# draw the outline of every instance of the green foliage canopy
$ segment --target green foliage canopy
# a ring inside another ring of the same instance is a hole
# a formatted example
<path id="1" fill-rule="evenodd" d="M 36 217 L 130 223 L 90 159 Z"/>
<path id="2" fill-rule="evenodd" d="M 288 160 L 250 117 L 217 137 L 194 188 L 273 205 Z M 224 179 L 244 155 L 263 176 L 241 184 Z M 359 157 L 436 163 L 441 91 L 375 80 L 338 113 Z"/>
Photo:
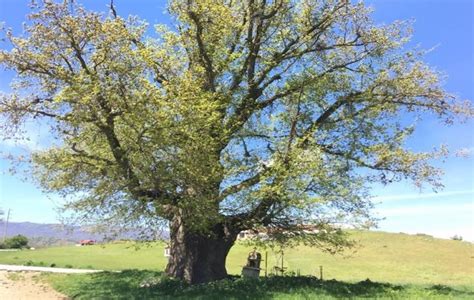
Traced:
<path id="1" fill-rule="evenodd" d="M 402 120 L 430 112 L 450 124 L 457 115 L 472 115 L 472 108 L 446 93 L 441 86 L 439 74 L 422 62 L 423 52 L 403 48 L 411 33 L 409 22 L 401 22 L 380 26 L 371 21 L 370 10 L 361 3 L 331 0 L 217 1 L 212 0 L 190 1 L 172 0 L 168 7 L 174 21 L 172 28 L 156 25 L 156 36 L 147 36 L 148 25 L 137 18 L 124 19 L 112 8 L 109 15 L 88 11 L 72 1 L 57 3 L 50 1 L 35 4 L 23 37 L 5 31 L 13 49 L 0 51 L 0 64 L 18 73 L 13 93 L 0 96 L 3 133 L 15 133 L 28 119 L 45 118 L 59 143 L 46 150 L 32 153 L 34 172 L 46 190 L 72 196 L 66 207 L 76 211 L 89 221 L 115 222 L 124 225 L 170 220 L 180 214 L 191 229 L 205 230 L 218 222 L 225 222 L 246 230 L 270 225 L 303 235 L 300 224 L 317 224 L 329 230 L 331 224 L 365 224 L 371 221 L 366 185 L 375 182 L 388 183 L 408 178 L 418 185 L 426 182 L 439 188 L 439 170 L 429 165 L 429 160 L 444 151 L 416 153 L 404 148 L 404 141 L 414 130 Z M 320 240 L 340 242 L 322 234 Z"/>

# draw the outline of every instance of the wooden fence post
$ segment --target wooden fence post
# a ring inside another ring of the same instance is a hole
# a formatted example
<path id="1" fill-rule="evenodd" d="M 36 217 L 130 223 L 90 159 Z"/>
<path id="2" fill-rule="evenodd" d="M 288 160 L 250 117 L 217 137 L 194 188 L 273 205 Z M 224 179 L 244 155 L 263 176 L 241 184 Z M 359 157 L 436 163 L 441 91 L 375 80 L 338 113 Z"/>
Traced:
<path id="1" fill-rule="evenodd" d="M 267 277 L 268 260 L 268 251 L 265 251 L 265 277 Z"/>
<path id="2" fill-rule="evenodd" d="M 282 258 L 281 263 L 281 274 L 283 277 L 284 273 L 284 253 L 282 249 L 281 260 Z"/>

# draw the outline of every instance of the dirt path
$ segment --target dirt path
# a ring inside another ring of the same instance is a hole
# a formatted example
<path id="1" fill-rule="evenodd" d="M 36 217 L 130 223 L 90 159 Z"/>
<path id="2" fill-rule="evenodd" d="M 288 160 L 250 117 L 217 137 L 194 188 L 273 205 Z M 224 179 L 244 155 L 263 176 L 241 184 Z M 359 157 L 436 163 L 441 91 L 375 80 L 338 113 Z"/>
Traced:
<path id="1" fill-rule="evenodd" d="M 67 297 L 55 291 L 48 285 L 34 278 L 41 273 L 33 272 L 18 272 L 0 271 L 0 299 L 5 300 L 47 300 L 68 299 Z"/>
<path id="2" fill-rule="evenodd" d="M 30 266 L 14 265 L 10 265 L 0 264 L 0 271 L 25 271 L 42 272 L 63 273 L 76 274 L 89 273 L 104 272 L 101 270 L 82 269 L 62 268 L 42 267 Z"/>

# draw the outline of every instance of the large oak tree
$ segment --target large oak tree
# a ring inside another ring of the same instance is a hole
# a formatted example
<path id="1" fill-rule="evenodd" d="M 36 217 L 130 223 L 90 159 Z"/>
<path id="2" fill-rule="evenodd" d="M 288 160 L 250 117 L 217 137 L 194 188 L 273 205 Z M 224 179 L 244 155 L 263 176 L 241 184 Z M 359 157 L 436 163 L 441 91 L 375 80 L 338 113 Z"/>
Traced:
<path id="1" fill-rule="evenodd" d="M 163 221 L 170 227 L 171 256 L 166 271 L 170 275 L 195 283 L 225 278 L 225 258 L 241 230 L 267 228 L 271 239 L 305 243 L 334 251 L 347 244 L 341 230 L 344 224 L 365 224 L 371 221 L 366 184 L 408 179 L 419 185 L 425 182 L 439 186 L 439 170 L 430 166 L 429 160 L 438 153 L 415 153 L 404 147 L 404 141 L 414 131 L 408 119 L 423 113 L 433 113 L 449 124 L 457 115 L 472 114 L 472 109 L 446 93 L 440 85 L 440 76 L 420 60 L 424 52 L 404 49 L 411 33 L 409 24 L 402 22 L 379 26 L 371 21 L 370 10 L 361 3 L 341 0 L 171 0 L 168 7 L 174 24 L 169 28 L 157 24 L 155 34 L 138 18 L 121 18 L 113 5 L 107 13 L 90 12 L 72 1 L 35 3 L 22 37 L 6 31 L 12 49 L 0 51 L 0 63 L 18 74 L 12 93 L 0 95 L 0 110 L 4 133 L 13 134 L 26 122 L 37 120 L 50 126 L 52 136 L 58 139 L 50 148 L 32 154 L 33 170 L 45 189 L 71 196 L 66 206 L 90 220 L 147 226 Z M 319 229 L 317 233 L 307 233 L 303 225 L 312 224 Z"/>

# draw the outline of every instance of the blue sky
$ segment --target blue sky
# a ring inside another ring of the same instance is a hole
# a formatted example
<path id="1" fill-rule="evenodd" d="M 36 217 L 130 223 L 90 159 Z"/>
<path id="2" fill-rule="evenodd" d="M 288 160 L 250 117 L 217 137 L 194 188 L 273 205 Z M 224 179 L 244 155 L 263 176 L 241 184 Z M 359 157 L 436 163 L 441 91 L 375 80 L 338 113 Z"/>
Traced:
<path id="1" fill-rule="evenodd" d="M 473 122 L 446 127 L 436 119 L 427 116 L 420 123 L 414 135 L 407 143 L 407 147 L 419 151 L 427 151 L 441 144 L 448 144 L 451 153 L 444 163 L 439 161 L 434 163 L 445 171 L 443 178 L 444 190 L 435 193 L 428 187 L 420 191 L 409 183 L 403 182 L 388 186 L 373 186 L 374 200 L 377 204 L 374 212 L 385 219 L 380 222 L 380 229 L 393 232 L 424 233 L 446 238 L 457 234 L 474 242 L 474 145 Z M 410 46 L 419 45 L 425 49 L 436 48 L 424 58 L 429 64 L 447 75 L 445 89 L 461 98 L 474 100 L 474 12 L 473 1 L 467 0 L 372 0 L 366 2 L 375 9 L 374 18 L 378 23 L 389 23 L 397 19 L 413 19 L 415 32 Z M 9 165 L 6 160 L 0 158 L 0 208 L 12 210 L 11 221 L 27 221 L 45 223 L 57 223 L 58 217 L 55 208 L 60 201 L 59 197 L 45 194 L 30 181 L 22 181 L 20 176 L 13 176 L 7 172 Z M 145 19 L 151 24 L 168 22 L 164 12 L 164 1 L 134 1 L 116 0 L 117 11 L 122 15 L 135 14 Z M 0 20 L 17 33 L 21 32 L 21 25 L 28 11 L 27 0 L 0 0 Z M 10 142 L 0 142 L 0 152 L 13 152 L 27 151 L 41 148 L 47 138 L 47 128 L 30 124 L 27 129 L 31 132 L 31 140 L 15 146 Z M 0 91 L 8 92 L 12 73 L 0 70 Z M 107 10 L 108 0 L 81 1 L 89 8 L 96 10 Z M 0 41 L 0 47 L 5 48 L 6 44 Z"/>

